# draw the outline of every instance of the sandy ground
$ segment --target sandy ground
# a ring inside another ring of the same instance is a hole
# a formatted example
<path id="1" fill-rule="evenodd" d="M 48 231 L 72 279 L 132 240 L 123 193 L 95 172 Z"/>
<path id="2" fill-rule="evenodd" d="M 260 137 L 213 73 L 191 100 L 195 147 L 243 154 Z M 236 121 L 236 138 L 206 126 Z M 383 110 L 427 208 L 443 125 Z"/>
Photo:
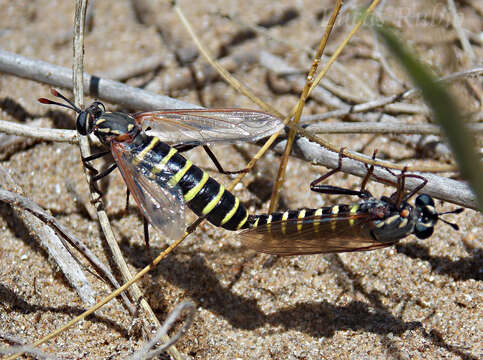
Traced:
<path id="1" fill-rule="evenodd" d="M 160 321 L 182 300 L 190 297 L 198 307 L 193 325 L 176 346 L 185 357 L 199 359 L 340 359 L 482 358 L 482 240 L 483 220 L 480 213 L 467 209 L 463 214 L 446 217 L 460 225 L 459 232 L 439 222 L 431 239 L 419 240 L 411 235 L 395 247 L 373 252 L 279 258 L 246 250 L 234 234 L 204 225 L 139 283 Z M 86 36 L 86 71 L 99 74 L 156 54 L 166 55 L 163 68 L 129 80 L 129 84 L 194 103 L 212 107 L 255 107 L 220 80 L 199 86 L 192 78 L 181 86 L 172 85 L 188 68 L 176 60 L 175 52 L 188 59 L 193 53 L 193 43 L 169 6 L 146 1 L 153 11 L 134 11 L 133 2 L 125 1 L 96 1 L 91 32 Z M 0 337 L 12 336 L 25 343 L 32 342 L 58 328 L 86 307 L 23 223 L 7 205 L 0 205 Z M 268 50 L 296 68 L 307 70 L 311 63 L 300 49 L 251 33 L 233 22 L 216 15 L 219 11 L 237 14 L 246 22 L 264 24 L 271 36 L 293 42 L 300 47 L 315 46 L 322 32 L 321 17 L 329 12 L 331 1 L 263 2 L 212 1 L 196 5 L 180 2 L 204 43 L 217 57 Z M 0 165 L 9 170 L 28 197 L 37 202 L 87 243 L 101 259 L 110 265 L 110 256 L 97 223 L 80 210 L 88 198 L 77 146 L 40 141 L 4 152 Z M 24 2 L 0 0 L 0 48 L 70 68 L 73 48 L 69 39 L 73 17 L 73 2 L 61 1 Z M 95 314 L 40 348 L 60 358 L 121 358 L 130 354 L 146 340 L 137 330 L 139 321 L 130 316 L 119 301 L 113 301 Z M 409 1 L 404 9 L 389 1 L 381 15 L 394 23 L 420 54 L 440 75 L 470 68 L 450 23 L 446 3 Z M 0 73 L 0 119 L 21 122 L 42 118 L 53 127 L 72 128 L 61 110 L 40 105 L 35 99 L 48 95 L 48 86 Z M 123 252 L 133 273 L 147 264 L 141 222 L 132 202 L 130 214 L 123 215 L 125 187 L 117 171 L 104 185 L 107 211 Z M 389 76 L 374 57 L 374 37 L 368 29 L 362 29 L 344 52 L 340 61 L 377 96 L 400 92 L 403 88 Z M 263 99 L 285 113 L 295 104 L 299 90 L 289 82 L 274 77 L 256 63 L 239 67 L 234 73 Z M 327 170 L 296 160 L 291 160 L 282 201 L 289 208 L 316 207 L 354 200 L 310 194 L 307 183 Z M 428 159 L 391 136 L 326 136 L 333 143 L 370 154 L 376 147 L 386 157 L 412 164 L 438 164 L 445 160 Z M 250 185 L 271 182 L 277 170 L 277 156 L 270 153 L 235 191 L 252 212 L 265 212 L 269 204 L 249 190 Z M 236 147 L 225 146 L 213 148 L 226 169 L 238 169 L 258 148 L 246 144 Z M 483 9 L 477 1 L 467 1 L 458 8 L 467 30 L 481 37 Z M 453 88 L 469 111 L 479 111 L 470 87 L 458 82 Z M 350 13 L 345 13 L 327 48 L 331 54 L 352 23 Z M 202 151 L 190 151 L 189 157 L 227 185 L 230 179 L 219 175 Z M 327 77 L 356 98 L 366 96 L 344 77 L 334 72 Z M 360 179 L 337 174 L 328 182 L 357 189 Z M 87 273 L 99 299 L 111 292 L 108 286 Z M 320 113 L 331 109 L 319 101 L 309 101 L 306 113 Z M 369 184 L 374 195 L 390 194 L 392 190 L 379 184 Z M 416 123 L 426 121 L 422 115 L 398 115 L 399 119 Z M 159 252 L 167 244 L 153 233 L 153 252 Z M 200 56 L 192 64 L 192 75 L 207 65 Z M 483 59 L 481 41 L 471 43 L 478 59 Z M 405 78 L 389 57 L 388 64 L 399 78 Z M 438 201 L 438 209 L 451 210 L 456 206 Z M 281 21 L 281 14 L 293 15 L 291 20 Z M 2 339 L 2 346 L 13 343 Z"/>

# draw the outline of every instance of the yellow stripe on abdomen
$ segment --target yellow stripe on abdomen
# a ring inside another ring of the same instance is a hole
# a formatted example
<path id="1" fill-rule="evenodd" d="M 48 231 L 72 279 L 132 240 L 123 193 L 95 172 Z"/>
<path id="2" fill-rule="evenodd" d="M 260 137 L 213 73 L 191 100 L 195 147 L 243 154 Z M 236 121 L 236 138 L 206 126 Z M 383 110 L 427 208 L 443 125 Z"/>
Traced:
<path id="1" fill-rule="evenodd" d="M 235 199 L 235 203 L 231 210 L 227 213 L 223 219 L 220 224 L 222 226 L 232 218 L 236 212 L 239 206 L 240 202 L 240 201 L 236 196 Z"/>
<path id="2" fill-rule="evenodd" d="M 153 137 L 153 138 L 149 144 L 133 159 L 133 163 L 134 165 L 138 165 L 144 158 L 148 152 L 152 150 L 152 149 L 159 141 L 160 140 L 156 137 Z"/>
<path id="3" fill-rule="evenodd" d="M 246 212 L 246 214 L 243 220 L 241 221 L 240 222 L 237 227 L 237 230 L 240 230 L 246 222 L 248 219 L 248 211 L 244 211 Z M 255 228 L 258 224 L 258 220 L 259 220 L 258 218 L 254 225 Z"/>
<path id="4" fill-rule="evenodd" d="M 151 171 L 154 175 L 162 171 L 171 158 L 177 153 L 177 150 L 176 149 L 172 147 L 166 156 L 157 164 L 155 166 Z"/>
<path id="5" fill-rule="evenodd" d="M 286 220 L 288 219 L 289 213 L 288 211 L 287 211 L 283 213 L 281 220 L 282 220 L 281 225 L 281 231 L 284 236 L 286 233 L 286 227 L 287 223 Z"/>
<path id="6" fill-rule="evenodd" d="M 191 161 L 187 159 L 186 160 L 184 167 L 181 169 L 174 175 L 168 180 L 168 186 L 173 187 L 178 184 L 178 183 L 181 179 L 191 167 L 193 165 Z"/>
<path id="7" fill-rule="evenodd" d="M 358 209 L 359 209 L 359 205 L 357 204 L 350 206 L 350 213 L 351 217 L 349 219 L 349 225 L 352 226 L 354 225 L 354 218 L 351 216 L 356 214 Z"/>
<path id="8" fill-rule="evenodd" d="M 299 212 L 297 222 L 297 230 L 299 233 L 302 229 L 303 225 L 303 220 L 305 216 L 307 210 L 303 209 Z"/>
<path id="9" fill-rule="evenodd" d="M 334 217 L 335 216 L 339 213 L 339 206 L 336 205 L 331 209 L 331 213 Z M 331 230 L 334 231 L 335 231 L 337 224 L 335 223 L 337 223 L 335 219 L 331 219 Z"/>
<path id="10" fill-rule="evenodd" d="M 209 175 L 205 172 L 203 170 L 203 175 L 201 180 L 199 181 L 197 185 L 188 191 L 184 196 L 185 203 L 186 202 L 188 202 L 192 200 L 201 190 L 209 179 Z"/>
<path id="11" fill-rule="evenodd" d="M 219 202 L 225 190 L 224 186 L 221 184 L 219 184 L 220 188 L 219 187 L 219 191 L 215 198 L 214 198 L 204 207 L 202 211 L 202 215 L 205 216 L 210 213 Z"/>
<path id="12" fill-rule="evenodd" d="M 323 209 L 320 208 L 316 210 L 314 214 L 314 229 L 317 234 L 319 230 L 320 220 L 315 218 L 318 217 L 322 216 L 323 212 Z"/>

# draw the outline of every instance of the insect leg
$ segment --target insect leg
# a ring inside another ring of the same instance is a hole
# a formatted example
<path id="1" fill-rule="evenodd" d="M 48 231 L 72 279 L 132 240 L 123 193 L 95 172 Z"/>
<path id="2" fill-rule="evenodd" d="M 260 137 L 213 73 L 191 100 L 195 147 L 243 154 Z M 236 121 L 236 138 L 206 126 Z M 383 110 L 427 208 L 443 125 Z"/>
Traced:
<path id="1" fill-rule="evenodd" d="M 82 158 L 82 161 L 85 167 L 94 172 L 97 173 L 97 170 L 91 165 L 88 162 L 102 157 L 105 156 L 111 152 L 108 150 L 107 150 L 105 151 Z"/>
<path id="2" fill-rule="evenodd" d="M 200 144 L 175 144 L 177 145 L 173 145 L 173 146 L 177 151 L 181 153 L 187 151 L 188 151 L 196 147 L 200 146 Z"/>
<path id="3" fill-rule="evenodd" d="M 125 210 L 124 209 L 125 214 L 128 214 L 129 210 L 129 202 L 130 192 L 128 188 L 126 190 L 126 195 Z"/>
<path id="4" fill-rule="evenodd" d="M 367 170 L 366 176 L 364 178 L 361 184 L 361 192 L 364 192 L 365 190 L 365 186 L 366 186 L 368 181 L 373 174 L 374 170 L 374 164 L 370 164 L 372 165 L 368 167 L 367 164 L 364 164 Z M 375 149 L 372 156 L 372 160 L 375 160 L 378 149 Z"/>
<path id="5" fill-rule="evenodd" d="M 149 223 L 147 219 L 141 214 L 143 217 L 143 223 L 144 237 L 148 259 L 149 262 L 152 262 L 151 249 L 150 250 L 149 237 Z"/>
<path id="6" fill-rule="evenodd" d="M 103 176 L 99 176 L 101 177 L 95 179 L 100 175 L 97 169 L 90 164 L 88 163 L 91 161 L 102 157 L 105 156 L 111 152 L 107 150 L 105 151 L 82 158 L 83 165 L 93 174 L 91 174 L 90 185 L 95 192 L 101 197 L 102 197 L 102 193 L 95 182 L 96 181 L 103 177 Z M 114 169 L 111 169 L 108 173 L 104 175 L 105 176 L 106 175 Z"/>
<path id="7" fill-rule="evenodd" d="M 233 174 L 246 173 L 250 169 L 245 169 L 234 171 L 225 171 L 218 160 L 214 154 L 209 148 L 208 146 L 204 145 L 203 144 L 203 148 L 212 161 L 219 172 L 226 175 Z M 181 153 L 192 149 L 200 145 L 198 144 L 179 144 L 179 145 L 172 146 Z"/>
<path id="8" fill-rule="evenodd" d="M 424 177 L 420 175 L 414 174 L 406 174 L 405 177 L 409 177 L 416 178 L 422 180 L 422 183 L 420 184 L 414 189 L 410 192 L 403 198 L 405 201 L 412 197 L 412 196 L 420 190 L 427 184 L 428 180 Z"/>
<path id="9" fill-rule="evenodd" d="M 88 162 L 102 157 L 110 153 L 110 151 L 105 151 L 99 153 L 88 156 L 89 157 L 82 158 L 83 164 L 88 170 L 92 172 L 91 177 L 89 183 L 92 188 L 98 195 L 102 197 L 102 190 L 101 192 L 96 183 L 97 181 L 106 176 L 114 170 L 117 166 L 116 164 L 112 164 L 109 168 L 105 170 L 100 173 L 96 168 Z"/>
<path id="10" fill-rule="evenodd" d="M 340 195 L 347 195 L 356 196 L 364 198 L 372 195 L 364 189 L 365 185 L 366 179 L 372 175 L 368 170 L 368 175 L 364 178 L 363 183 L 363 187 L 358 191 L 335 186 L 327 185 L 320 185 L 318 184 L 334 174 L 338 172 L 342 169 L 343 148 L 342 147 L 339 153 L 338 166 L 324 175 L 313 181 L 310 185 L 310 190 L 316 192 L 325 194 Z"/>
<path id="11" fill-rule="evenodd" d="M 397 178 L 397 182 L 389 181 L 378 177 L 374 175 L 372 176 L 379 181 L 390 184 L 396 187 L 397 191 L 393 195 L 397 197 L 394 200 L 396 205 L 398 206 L 403 202 L 401 201 L 406 201 L 416 194 L 420 190 L 427 184 L 428 180 L 424 177 L 420 175 L 414 174 L 406 174 L 407 167 L 405 167 L 400 174 L 396 174 L 388 168 L 383 168 Z M 414 189 L 404 196 L 405 180 L 406 177 L 416 178 L 422 180 L 421 184 L 420 184 Z"/>
<path id="12" fill-rule="evenodd" d="M 250 170 L 245 168 L 245 169 L 233 171 L 225 171 L 214 154 L 209 148 L 208 146 L 204 145 L 203 146 L 203 147 L 205 151 L 213 162 L 219 172 L 223 174 L 234 174 L 245 173 L 249 171 Z"/>
<path id="13" fill-rule="evenodd" d="M 409 199 L 426 185 L 428 181 L 427 179 L 420 175 L 414 174 L 407 174 L 405 173 L 407 169 L 406 166 L 398 177 L 398 186 L 397 190 L 398 196 L 397 203 L 398 207 L 400 203 Z M 422 183 L 420 184 L 406 195 L 404 197 L 403 194 L 404 194 L 405 180 L 407 177 L 416 178 L 422 180 Z"/>
<path id="14" fill-rule="evenodd" d="M 101 172 L 94 175 L 91 179 L 94 183 L 95 182 L 101 179 L 109 174 L 118 167 L 116 163 L 113 163 L 106 169 Z"/>

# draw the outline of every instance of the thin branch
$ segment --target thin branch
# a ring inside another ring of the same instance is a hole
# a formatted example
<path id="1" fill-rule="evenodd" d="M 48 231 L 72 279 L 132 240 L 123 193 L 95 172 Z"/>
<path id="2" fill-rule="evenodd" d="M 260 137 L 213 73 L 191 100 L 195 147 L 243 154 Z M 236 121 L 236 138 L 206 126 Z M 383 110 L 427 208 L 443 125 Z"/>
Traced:
<path id="1" fill-rule="evenodd" d="M 39 141 L 39 140 L 33 137 L 29 137 L 19 136 L 13 134 L 11 135 L 2 130 L 8 129 L 10 127 L 6 126 L 9 123 L 0 121 L 0 141 L 0 160 L 5 160 L 10 158 L 10 156 L 16 153 L 20 150 L 27 148 Z M 45 119 L 37 119 L 27 122 L 25 126 L 32 128 L 39 128 L 43 126 L 49 126 L 49 122 Z"/>
<path id="2" fill-rule="evenodd" d="M 77 107 L 82 108 L 82 99 L 84 91 L 83 72 L 84 42 L 84 22 L 87 3 L 87 0 L 76 0 L 76 13 L 74 25 L 74 56 L 73 77 L 74 93 Z M 96 206 L 99 222 L 115 261 L 120 270 L 125 283 L 133 278 L 125 261 L 113 232 L 106 212 L 102 203 L 96 194 L 91 193 L 92 200 L 97 202 Z M 129 289 L 132 294 L 135 302 L 139 302 L 141 307 L 145 312 L 153 324 L 158 328 L 160 327 L 159 321 L 137 285 L 133 284 Z M 79 136 L 79 143 L 82 157 L 85 158 L 90 155 L 90 149 L 88 137 Z M 180 354 L 173 345 L 168 349 L 168 353 L 176 359 L 181 359 Z M 166 342 L 170 341 L 169 336 L 165 335 L 161 338 Z M 85 174 L 89 178 L 88 170 L 84 167 Z M 146 331 L 151 331 L 148 327 Z"/>
<path id="3" fill-rule="evenodd" d="M 414 88 L 399 94 L 383 97 L 365 103 L 359 104 L 346 108 L 339 109 L 320 114 L 312 115 L 304 117 L 304 123 L 324 120 L 330 118 L 347 116 L 352 113 L 364 112 L 385 106 L 401 99 L 406 99 L 411 97 L 418 93 L 418 89 Z M 480 65 L 465 71 L 458 72 L 447 75 L 440 78 L 439 81 L 446 82 L 453 81 L 458 79 L 483 75 L 483 65 Z"/>
<path id="4" fill-rule="evenodd" d="M 76 13 L 74 27 L 74 58 L 73 77 L 74 93 L 77 107 L 82 108 L 83 84 L 84 36 L 84 20 L 87 3 L 87 0 L 76 0 Z M 91 193 L 92 200 L 97 202 L 96 207 L 97 213 L 102 230 L 117 265 L 121 271 L 124 281 L 127 282 L 132 279 L 132 275 L 122 254 L 121 250 L 112 230 L 107 214 L 104 209 L 102 202 L 98 199 L 97 194 Z M 158 319 L 151 308 L 137 285 L 129 287 L 135 301 L 140 303 L 141 306 L 155 326 L 160 327 Z M 79 143 L 81 151 L 82 158 L 88 157 L 90 153 L 88 137 L 79 136 Z M 175 359 L 181 359 L 180 354 L 176 348 L 173 346 L 167 350 Z M 168 342 L 170 337 L 164 335 L 163 341 Z M 88 170 L 84 168 L 87 177 L 89 178 Z"/>
<path id="5" fill-rule="evenodd" d="M 334 7 L 331 17 L 320 41 L 313 62 L 306 79 L 304 87 L 294 112 L 293 110 L 294 116 L 290 122 L 296 126 L 299 124 L 302 112 L 309 94 L 311 86 L 324 50 L 342 5 L 342 0 L 338 0 Z M 292 128 L 289 131 L 285 149 L 280 162 L 276 179 L 273 186 L 268 213 L 272 213 L 277 208 L 280 194 L 285 178 L 286 169 L 289 157 L 292 151 L 292 147 L 297 133 L 296 129 Z M 322 71 L 323 72 L 327 72 L 328 68 L 326 65 Z M 328 63 L 330 65 L 330 59 Z"/>
<path id="6" fill-rule="evenodd" d="M 23 353 L 31 355 L 39 359 L 54 360 L 59 358 L 56 355 L 48 354 L 30 345 L 19 345 L 15 346 L 11 346 L 4 348 L 0 348 L 0 354 L 4 355 L 13 354 L 21 354 Z M 3 338 L 9 341 L 12 341 L 10 336 L 4 335 L 0 335 Z"/>
<path id="7" fill-rule="evenodd" d="M 184 301 L 177 305 L 173 311 L 169 313 L 161 328 L 156 333 L 154 337 L 143 346 L 143 347 L 130 357 L 130 359 L 135 360 L 149 359 L 162 353 L 167 348 L 175 344 L 186 332 L 192 324 L 196 309 L 195 304 L 189 300 L 188 301 Z M 168 332 L 175 322 L 179 321 L 183 311 L 187 312 L 185 321 L 183 323 L 182 327 L 171 337 L 170 341 L 166 342 L 159 346 L 156 350 L 150 351 L 150 349 L 156 346 L 159 341 L 168 336 Z"/>
<path id="8" fill-rule="evenodd" d="M 412 124 L 398 123 L 376 122 L 363 122 L 361 123 L 320 123 L 307 126 L 306 130 L 319 134 L 326 133 L 339 133 L 343 134 L 358 133 L 397 134 L 443 135 L 440 126 L 429 124 Z M 483 124 L 479 123 L 471 123 L 466 125 L 471 132 L 483 132 Z"/>
<path id="9" fill-rule="evenodd" d="M 10 121 L 0 120 L 0 132 L 5 133 L 11 135 L 23 136 L 42 140 L 46 141 L 65 142 L 73 144 L 78 144 L 77 132 L 73 130 L 65 130 L 55 129 L 36 127 L 15 123 Z"/>
<path id="10" fill-rule="evenodd" d="M 0 190 L 0 201 L 8 203 L 12 205 L 15 211 L 28 229 L 30 233 L 36 235 L 42 248 L 46 250 L 49 255 L 57 264 L 68 281 L 76 291 L 79 296 L 86 305 L 91 306 L 95 303 L 95 293 L 78 263 L 68 251 L 53 229 L 44 223 L 31 213 L 24 210 L 22 212 L 14 205 L 18 202 L 23 209 L 23 204 L 20 196 L 15 196 L 14 193 L 4 190 Z M 7 171 L 2 167 L 0 167 L 0 180 L 4 188 L 12 188 L 17 193 L 22 193 L 22 189 L 15 183 Z"/>
<path id="11" fill-rule="evenodd" d="M 99 274 L 105 279 L 109 281 L 114 288 L 119 288 L 120 285 L 108 268 L 91 252 L 89 248 L 68 229 L 61 224 L 51 215 L 37 204 L 29 199 L 17 193 L 11 192 L 6 190 L 0 189 L 0 201 L 10 204 L 12 206 L 19 207 L 26 211 L 27 211 L 52 228 L 61 238 L 65 240 L 80 252 L 94 267 Z M 126 306 L 133 316 L 135 313 L 136 309 L 123 292 L 123 300 Z"/>
<path id="12" fill-rule="evenodd" d="M 84 73 L 83 79 L 84 89 L 84 93 L 105 101 L 118 104 L 127 107 L 139 110 L 168 109 L 179 109 L 200 108 L 200 106 L 195 105 L 165 96 L 159 95 L 137 88 L 126 85 L 112 80 L 104 79 Z M 72 76 L 72 70 L 42 61 L 29 58 L 0 49 L 0 72 L 13 75 L 47 84 L 56 87 L 60 87 L 68 89 L 73 89 Z"/>
<path id="13" fill-rule="evenodd" d="M 429 181 L 422 191 L 436 198 L 443 200 L 469 208 L 477 209 L 477 204 L 476 199 L 470 187 L 464 182 L 450 179 L 429 173 L 418 173 Z M 297 152 L 299 157 L 316 165 L 322 165 L 326 167 L 333 168 L 337 167 L 338 163 L 339 155 L 333 152 L 323 148 L 305 138 L 299 138 L 294 146 L 298 151 Z M 367 174 L 367 170 L 363 163 L 344 157 L 343 162 L 342 171 L 356 176 L 363 177 Z M 395 182 L 395 178 L 386 170 L 379 167 L 375 167 L 374 175 L 386 181 L 390 181 Z M 414 179 L 407 179 L 406 184 L 406 189 L 411 190 L 421 183 Z M 281 153 L 285 144 L 285 140 L 275 146 L 276 151 Z M 309 180 L 307 183 L 307 191 L 309 188 Z"/>
<path id="14" fill-rule="evenodd" d="M 462 26 L 461 20 L 457 12 L 456 6 L 454 0 L 447 0 L 448 6 L 452 19 L 452 24 L 457 34 L 462 46 L 464 52 L 470 63 L 474 65 L 476 57 L 474 52 L 464 30 Z"/>
<path id="15" fill-rule="evenodd" d="M 98 74 L 97 75 L 103 78 L 110 79 L 118 81 L 125 81 L 131 78 L 139 76 L 158 69 L 164 66 L 166 62 L 166 56 L 163 54 L 157 54 L 150 57 L 148 57 L 134 63 L 126 64 L 124 63 L 120 65 Z"/>

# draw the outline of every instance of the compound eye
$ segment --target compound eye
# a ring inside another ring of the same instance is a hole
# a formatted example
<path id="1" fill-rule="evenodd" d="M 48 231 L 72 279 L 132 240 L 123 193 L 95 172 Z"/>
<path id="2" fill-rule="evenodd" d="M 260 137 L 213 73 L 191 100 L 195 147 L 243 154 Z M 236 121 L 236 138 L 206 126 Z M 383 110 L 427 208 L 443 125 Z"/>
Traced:
<path id="1" fill-rule="evenodd" d="M 424 239 L 428 238 L 433 234 L 434 228 L 433 226 L 428 226 L 421 224 L 416 224 L 414 231 L 414 234 L 420 239 Z"/>
<path id="2" fill-rule="evenodd" d="M 76 122 L 76 128 L 79 133 L 80 134 L 84 136 L 88 134 L 90 132 L 88 127 L 90 116 L 90 114 L 86 111 L 82 111 L 79 115 Z"/>
<path id="3" fill-rule="evenodd" d="M 94 102 L 90 107 L 90 111 L 92 115 L 96 118 L 100 117 L 105 111 L 105 107 L 103 103 L 99 102 Z"/>
<path id="4" fill-rule="evenodd" d="M 429 206 L 434 207 L 434 202 L 431 196 L 430 196 L 426 194 L 422 194 L 418 196 L 415 201 L 416 206 L 423 208 L 429 205 Z"/>

